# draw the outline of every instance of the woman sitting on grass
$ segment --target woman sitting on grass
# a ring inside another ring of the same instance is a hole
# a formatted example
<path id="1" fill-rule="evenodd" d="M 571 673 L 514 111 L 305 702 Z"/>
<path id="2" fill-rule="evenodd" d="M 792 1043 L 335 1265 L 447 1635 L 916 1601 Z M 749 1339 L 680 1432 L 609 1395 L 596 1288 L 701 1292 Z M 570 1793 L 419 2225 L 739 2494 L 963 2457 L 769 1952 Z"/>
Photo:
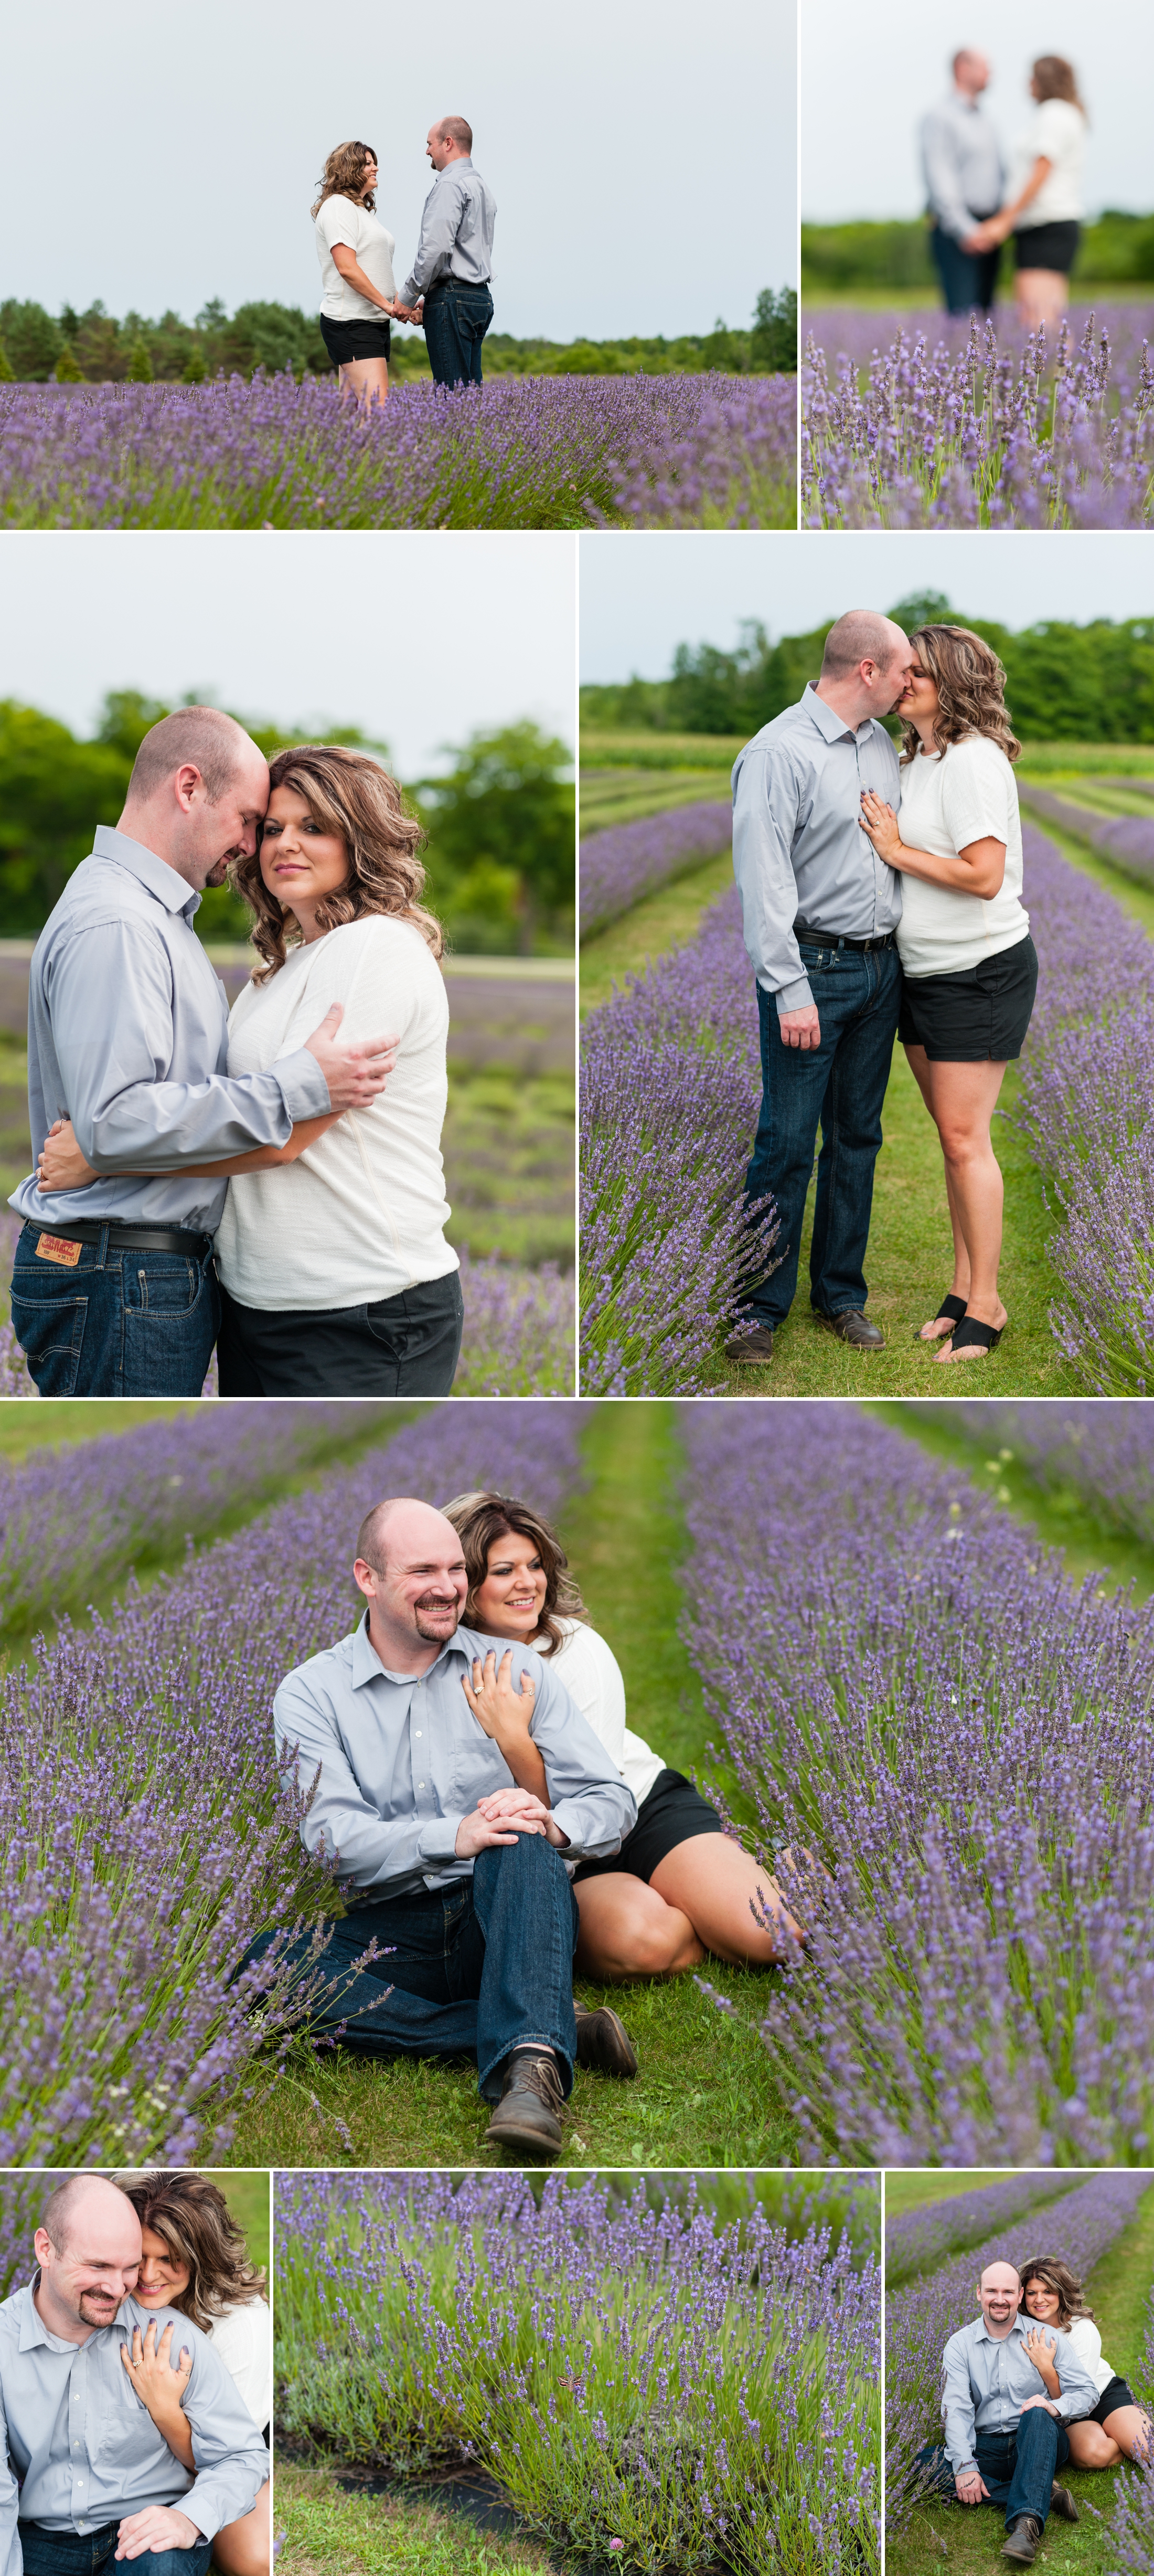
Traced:
<path id="1" fill-rule="evenodd" d="M 154 2172 L 123 2186 L 142 2224 L 142 2261 L 134 2295 L 140 2307 L 177 2310 L 209 2337 L 254 2421 L 267 2437 L 272 2405 L 271 2316 L 262 2273 L 248 2261 L 243 2237 L 218 2186 L 194 2171 Z M 172 2452 L 192 2474 L 195 2464 L 190 2428 L 180 2400 L 191 2369 L 191 2355 L 176 2345 L 171 2323 L 158 2335 L 155 2327 L 133 2329 L 131 2344 L 122 2346 L 123 2364 L 134 2388 Z M 213 2564 L 222 2576 L 270 2576 L 270 2487 L 266 2480 L 247 2515 L 217 2532 L 213 2541 Z"/>
<path id="2" fill-rule="evenodd" d="M 1088 2470 L 1115 2467 L 1122 2456 L 1140 2458 L 1151 2443 L 1152 2423 L 1137 2404 L 1126 2380 L 1115 2374 L 1103 2358 L 1101 2336 L 1083 2296 L 1082 2286 L 1067 2266 L 1055 2258 L 1036 2258 L 1022 2266 L 1023 2311 L 1034 2323 L 1026 2338 L 1026 2350 L 1053 2400 L 1060 2396 L 1060 2383 L 1052 2361 L 1054 2331 L 1065 2332 L 1097 2385 L 1099 2402 L 1093 2414 L 1066 2425 L 1072 2464 Z"/>
<path id="3" fill-rule="evenodd" d="M 581 1925 L 575 1964 L 582 1975 L 600 1982 L 666 1975 L 694 1968 L 710 1953 L 730 1964 L 771 1967 L 799 1932 L 772 1877 L 725 1832 L 716 1811 L 680 1772 L 669 1768 L 627 1725 L 623 1676 L 608 1643 L 592 1628 L 559 1539 L 547 1523 L 518 1501 L 484 1491 L 460 1496 L 443 1508 L 461 1537 L 470 1584 L 463 1622 L 489 1635 L 534 1648 L 553 1669 L 621 1772 L 637 1803 L 637 1823 L 613 1858 L 578 1863 L 574 1885 Z M 497 1742 L 517 1785 L 550 1803 L 544 1764 L 530 1733 L 535 1694 L 526 1679 L 519 1698 L 492 1690 L 484 1694 L 485 1714 L 473 1698 L 474 1713 Z"/>

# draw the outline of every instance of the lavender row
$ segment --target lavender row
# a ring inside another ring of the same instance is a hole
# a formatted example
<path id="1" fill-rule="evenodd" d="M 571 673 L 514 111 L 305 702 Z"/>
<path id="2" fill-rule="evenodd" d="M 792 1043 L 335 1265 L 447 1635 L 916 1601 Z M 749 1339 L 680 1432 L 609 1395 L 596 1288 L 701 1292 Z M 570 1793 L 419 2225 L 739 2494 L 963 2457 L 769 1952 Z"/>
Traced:
<path id="1" fill-rule="evenodd" d="M 351 416 L 335 380 L 284 375 L 200 386 L 0 387 L 0 519 L 14 527 L 375 528 L 794 525 L 796 514 L 796 381 L 709 376 L 596 378 L 496 378 L 480 388 L 403 384 L 383 407 Z"/>
<path id="2" fill-rule="evenodd" d="M 731 806 L 714 801 L 698 802 L 594 834 L 582 842 L 580 853 L 580 927 L 583 936 L 619 916 L 657 887 L 730 846 L 732 827 Z"/>
<path id="3" fill-rule="evenodd" d="M 1139 2202 L 1154 2177 L 1150 2172 L 1096 2174 L 1045 2211 L 1035 2211 L 1015 2226 L 998 2229 L 983 2243 L 924 2279 L 886 2293 L 886 2378 L 887 2534 L 892 2537 L 908 2518 L 918 2487 L 917 2453 L 928 2442 L 939 2440 L 943 2350 L 950 2335 L 975 2316 L 975 2286 L 985 2265 L 997 2260 L 1017 2265 L 1051 2256 L 1066 2263 L 1082 2281 L 1134 2216 Z"/>
<path id="4" fill-rule="evenodd" d="M 879 2372 L 880 2283 L 877 2265 L 817 2226 L 795 2241 L 766 2217 L 751 2181 L 741 2218 L 722 2224 L 689 2178 L 683 2191 L 654 2205 L 641 2177 L 627 2199 L 601 2176 L 578 2185 L 550 2175 L 538 2200 L 527 2176 L 317 2175 L 277 2178 L 278 2424 L 350 2462 L 377 2461 L 402 2478 L 437 2462 L 476 2462 L 496 2477 L 520 2517 L 555 2549 L 650 2576 L 675 2567 L 773 2565 L 784 2576 L 860 2576 L 878 2564 L 876 2392 Z"/>
<path id="5" fill-rule="evenodd" d="M 1147 885 L 1154 881 L 1154 817 L 1131 815 L 1102 815 L 1050 791 L 1021 784 L 1021 802 L 1032 812 L 1061 828 L 1123 872 Z"/>
<path id="6" fill-rule="evenodd" d="M 1059 1560 L 977 1488 L 852 1406 L 776 1404 L 770 1459 L 759 1407 L 723 1403 L 685 1408 L 686 1516 L 692 1543 L 684 1633 L 739 1796 L 742 1827 L 785 1886 L 810 1942 L 780 1969 L 762 2028 L 805 2162 L 1038 2166 L 1142 2162 L 1154 2134 L 1154 1714 L 1154 1611 L 1068 1583 Z"/>
<path id="7" fill-rule="evenodd" d="M 389 1442 L 281 1503 L 141 1594 L 132 1582 L 116 1611 L 78 1631 L 65 1620 L 56 1639 L 0 1684 L 0 2164 L 210 2161 L 227 2149 L 238 2088 L 274 2081 L 276 2048 L 301 2020 L 276 1953 L 237 1981 L 239 1963 L 257 1931 L 270 1922 L 320 1918 L 329 1900 L 325 1875 L 305 1860 L 272 1750 L 271 1700 L 287 1669 L 350 1631 L 360 1605 L 350 1573 L 355 1533 L 367 1508 L 392 1490 L 439 1500 L 488 1482 L 517 1490 L 550 1514 L 579 1480 L 577 1404 L 461 1402 L 432 1409 Z M 83 1513 L 83 1452 L 69 1462 Z"/>
<path id="8" fill-rule="evenodd" d="M 573 1276 L 549 1261 L 535 1269 L 519 1268 L 492 1257 L 474 1258 L 461 1251 L 461 1274 L 465 1314 L 462 1348 L 454 1381 L 454 1392 L 462 1396 L 559 1396 L 572 1394 L 575 1382 L 575 1293 Z"/>
<path id="9" fill-rule="evenodd" d="M 911 2210 L 886 2225 L 886 2274 L 888 2287 L 929 2269 L 946 2255 L 982 2241 L 994 2226 L 1001 2226 L 1040 2203 L 1074 2187 L 1072 2174 L 1044 2175 L 1035 2173 L 1018 2175 Z"/>
<path id="10" fill-rule="evenodd" d="M 1154 2447 L 1139 2455 L 1131 2470 L 1124 2470 L 1117 2482 L 1113 2520 L 1106 2536 L 1110 2553 L 1107 2576 L 1149 2576 L 1154 2566 Z M 1136 2395 L 1154 2420 L 1154 2288 L 1147 2299 L 1145 2336 L 1141 2364 L 1131 2376 Z"/>
<path id="11" fill-rule="evenodd" d="M 1047 1493 L 1075 1493 L 1086 1510 L 1105 1524 L 1154 1543 L 1154 1423 L 1148 1422 L 1146 1406 L 1058 1400 L 990 1401 L 984 1403 L 957 1401 L 949 1418 L 981 1449 L 1002 1460 L 1017 1459 Z M 918 1403 L 909 1409 L 941 1421 L 938 1407 Z"/>
<path id="12" fill-rule="evenodd" d="M 900 326 L 890 348 L 870 354 L 864 388 L 850 352 L 835 353 L 833 382 L 825 350 L 809 335 L 802 377 L 801 504 L 803 525 L 821 528 L 983 527 L 1036 529 L 1145 527 L 1150 524 L 1154 436 L 1154 375 L 1148 346 L 1116 364 L 1109 333 L 1089 314 L 1079 340 L 1063 320 L 1051 358 L 1044 331 L 1030 336 L 1019 354 L 973 316 L 964 348 Z"/>
<path id="13" fill-rule="evenodd" d="M 972 338 L 970 315 L 952 316 L 930 305 L 916 308 L 837 305 L 825 306 L 806 296 L 804 324 L 819 346 L 864 373 L 901 330 L 911 339 L 924 338 L 933 349 L 955 357 L 966 355 Z M 1109 341 L 1115 370 L 1128 382 L 1139 370 L 1143 345 L 1154 341 L 1154 298 L 1146 302 L 1073 304 L 1066 320 L 1074 341 L 1080 343 L 1090 325 L 1095 339 L 1104 333 Z M 1026 352 L 1030 335 L 1008 303 L 996 309 L 995 324 L 999 349 L 1020 359 Z"/>

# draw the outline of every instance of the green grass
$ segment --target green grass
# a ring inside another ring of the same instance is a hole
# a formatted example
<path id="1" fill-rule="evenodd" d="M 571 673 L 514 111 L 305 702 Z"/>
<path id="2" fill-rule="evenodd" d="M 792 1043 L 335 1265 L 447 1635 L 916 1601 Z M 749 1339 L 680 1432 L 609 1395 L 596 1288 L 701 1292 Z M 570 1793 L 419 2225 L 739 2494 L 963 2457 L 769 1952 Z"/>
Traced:
<path id="1" fill-rule="evenodd" d="M 729 770 L 749 736 L 740 732 L 729 734 L 695 734 L 666 732 L 653 728 L 583 727 L 580 733 L 580 768 L 636 767 L 663 771 L 681 768 L 701 768 Z"/>
<path id="2" fill-rule="evenodd" d="M 274 2528 L 286 2535 L 277 2566 L 287 2576 L 536 2576 L 553 2563 L 532 2541 L 478 2535 L 464 2516 L 427 2504 L 342 2489 L 335 2466 L 304 2467 L 278 2449 L 274 2474 Z"/>
<path id="3" fill-rule="evenodd" d="M 792 2130 L 775 2099 L 771 2059 L 755 2033 L 771 1977 L 710 1964 L 709 1980 L 739 2005 L 736 2017 L 718 2014 L 689 1977 L 610 1989 L 579 1988 L 589 2002 L 614 2001 L 637 2048 L 641 2072 L 634 2082 L 617 2083 L 577 2070 L 562 2163 L 611 2167 L 774 2165 L 792 2161 Z M 565 1538 L 595 1624 L 611 1638 L 624 1672 L 631 1724 L 676 1768 L 703 1761 L 707 1728 L 698 1684 L 677 1641 L 678 1569 L 688 1549 L 670 1491 L 679 1456 L 673 1407 L 620 1402 L 591 1408 L 583 1447 L 592 1483 L 564 1515 Z M 483 2143 L 488 2113 L 478 2097 L 474 2067 L 308 2057 L 298 2049 L 273 2089 L 270 2070 L 255 2072 L 253 2101 L 240 2114 L 232 2151 L 236 2163 L 498 2166 L 501 2154 Z M 352 2134 L 352 2150 L 341 2139 L 338 2121 Z"/>
<path id="4" fill-rule="evenodd" d="M 732 854 L 727 850 L 670 881 L 617 920 L 581 943 L 579 970 L 581 1005 L 584 1013 L 608 999 L 614 983 L 622 984 L 627 973 L 642 973 L 647 963 L 686 944 L 696 933 L 706 908 L 733 885 Z"/>
<path id="5" fill-rule="evenodd" d="M 495 1067 L 475 1072 L 450 1072 L 449 1105 L 443 1136 L 447 1196 L 453 1211 L 446 1233 L 456 1248 L 466 1244 L 474 1257 L 495 1253 L 505 1262 L 535 1266 L 548 1259 L 571 1269 L 575 1251 L 575 1079 L 569 1072 L 530 1076 Z"/>
<path id="6" fill-rule="evenodd" d="M 903 1404 L 881 1403 L 876 1410 L 938 1458 L 964 1469 L 1016 1517 L 1033 1526 L 1046 1544 L 1062 1550 L 1070 1579 L 1079 1582 L 1088 1574 L 1099 1575 L 1107 1591 L 1132 1583 L 1139 1601 L 1154 1595 L 1154 1545 L 1103 1520 L 1074 1485 L 1047 1491 L 1017 1458 L 988 1460 L 976 1441 L 952 1423 L 948 1407 L 939 1407 L 932 1420 L 911 1414 Z"/>
<path id="7" fill-rule="evenodd" d="M 62 1399 L 44 1400 L 33 1405 L 22 1400 L 0 1401 L 0 1455 L 11 1465 L 44 1450 L 88 1441 L 105 1435 L 139 1428 L 142 1420 L 163 1419 L 195 1410 L 198 1399 Z"/>
<path id="8" fill-rule="evenodd" d="M 581 781 L 581 834 L 583 839 L 603 829 L 700 802 L 729 803 L 727 783 L 715 769 L 669 772 L 658 786 L 653 770 L 638 769 L 583 770 Z"/>
<path id="9" fill-rule="evenodd" d="M 1122 2377 L 1138 2370 L 1144 2339 L 1144 2313 L 1154 2269 L 1154 2191 L 1146 2191 L 1133 2220 L 1088 2277 L 1088 2296 L 1102 2334 L 1104 2355 Z M 990 2508 L 966 2509 L 937 2504 L 915 2508 L 907 2529 L 886 2539 L 886 2576 L 938 2576 L 944 2563 L 956 2576 L 992 2576 L 999 2565 L 1003 2530 L 1001 2513 Z M 1118 2471 L 1092 2472 L 1067 2469 L 1059 2473 L 1077 2500 L 1083 2519 L 1074 2527 L 1049 2519 L 1038 2561 L 1056 2576 L 1107 2576 L 1117 2559 L 1108 2537 L 1117 2478 L 1134 2473 L 1124 2468 Z M 1038 2212 L 1038 2252 L 1047 2242 L 1046 2211 Z M 996 2178 L 976 2171 L 966 2182 L 972 2187 Z"/>

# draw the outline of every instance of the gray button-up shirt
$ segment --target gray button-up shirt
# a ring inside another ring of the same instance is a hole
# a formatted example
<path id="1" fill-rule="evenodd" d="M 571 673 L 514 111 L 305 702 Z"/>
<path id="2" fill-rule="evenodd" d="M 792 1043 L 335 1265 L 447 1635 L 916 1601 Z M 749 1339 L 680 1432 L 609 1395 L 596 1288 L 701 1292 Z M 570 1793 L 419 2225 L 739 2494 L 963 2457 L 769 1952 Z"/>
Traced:
<path id="1" fill-rule="evenodd" d="M 185 2512 L 206 2539 L 248 2512 L 270 2469 L 265 2444 L 209 2338 L 173 2309 L 145 2310 L 129 2295 L 111 2326 L 96 2329 L 79 2346 L 49 2332 L 34 2303 L 40 2273 L 0 2305 L 0 2576 L 22 2576 L 18 2518 L 58 2533 L 84 2535 L 155 2505 Z M 192 2474 L 176 2459 L 128 2379 L 119 2349 L 155 2318 L 160 2334 L 172 2318 L 174 2355 L 183 2343 L 192 2353 L 192 2370 L 182 2397 L 198 2465 Z"/>
<path id="2" fill-rule="evenodd" d="M 227 1183 L 203 1178 L 116 1178 L 116 1171 L 157 1171 L 287 1143 L 294 1121 L 328 1112 L 328 1087 L 314 1055 L 301 1047 L 261 1075 L 227 1077 L 228 1007 L 225 992 L 192 926 L 201 898 L 168 864 L 130 838 L 103 825 L 96 829 L 93 854 L 75 871 L 38 939 L 31 963 L 29 1006 L 29 1115 L 34 1154 L 38 1154 L 54 1119 L 69 1116 L 84 1156 L 104 1177 L 79 1190 L 39 1192 L 34 1169 L 9 1200 L 22 1216 L 65 1231 L 69 1218 L 110 1218 L 214 1232 L 221 1219 Z"/>
<path id="3" fill-rule="evenodd" d="M 943 2357 L 945 2382 L 942 2407 L 945 2430 L 945 2449 L 957 2476 L 973 2468 L 975 2430 L 1000 2433 L 1015 2432 L 1026 2398 L 1048 2396 L 1043 2380 L 1025 2351 L 1025 2339 L 1033 2321 L 1018 2314 L 1008 2336 L 999 2340 L 991 2335 L 981 2315 L 949 2339 Z M 1053 2359 L 1062 2394 L 1055 2403 L 1063 2423 L 1092 2414 L 1099 2400 L 1096 2385 L 1065 2333 L 1055 2332 Z"/>
<path id="4" fill-rule="evenodd" d="M 975 221 L 995 211 L 1001 202 L 1004 182 L 1004 163 L 996 128 L 978 103 L 954 90 L 923 118 L 919 134 L 928 204 L 941 229 L 960 240 L 972 230 Z"/>
<path id="5" fill-rule="evenodd" d="M 292 1672 L 274 1697 L 277 1751 L 299 1747 L 298 1782 L 306 1794 L 319 1768 L 319 1786 L 300 1830 L 309 1852 L 339 1853 L 341 1879 L 377 1901 L 443 1887 L 472 1875 L 473 1860 L 455 1854 L 456 1833 L 480 1797 L 513 1785 L 508 1764 L 469 1709 L 460 1678 L 493 1647 L 500 1659 L 509 1643 L 460 1627 L 421 1678 L 384 1669 L 369 1639 L 367 1610 L 353 1634 Z M 554 1672 L 532 1648 L 513 1646 L 513 1684 L 525 1670 L 537 1684 L 531 1732 L 545 1766 L 554 1818 L 568 1840 L 567 1861 L 612 1856 L 636 1820 L 636 1802 L 610 1757 Z"/>
<path id="6" fill-rule="evenodd" d="M 401 301 L 412 304 L 439 279 L 450 274 L 468 284 L 483 285 L 491 280 L 496 206 L 492 194 L 469 158 L 453 159 L 437 176 L 423 209 L 419 243 L 412 271 L 402 291 Z"/>
<path id="7" fill-rule="evenodd" d="M 740 753 L 732 771 L 734 868 L 742 904 L 744 940 L 759 984 L 776 996 L 778 1013 L 807 1008 L 813 999 L 794 933 L 795 918 L 812 930 L 864 940 L 895 930 L 902 911 L 900 876 L 875 853 L 860 823 L 860 792 L 869 787 L 897 809 L 901 775 L 895 747 L 882 725 L 870 717 L 854 732 L 808 684 L 800 701 L 767 724 Z"/>

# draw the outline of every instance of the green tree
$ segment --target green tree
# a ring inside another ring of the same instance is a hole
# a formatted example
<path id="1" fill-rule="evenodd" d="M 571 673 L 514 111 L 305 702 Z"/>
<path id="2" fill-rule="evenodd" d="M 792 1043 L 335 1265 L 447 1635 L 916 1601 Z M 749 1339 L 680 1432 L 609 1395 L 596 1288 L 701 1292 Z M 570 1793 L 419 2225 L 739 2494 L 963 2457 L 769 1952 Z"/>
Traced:
<path id="1" fill-rule="evenodd" d="M 972 624 L 972 621 L 959 615 L 944 595 L 928 591 L 911 594 L 886 613 L 909 635 L 921 626 L 938 623 Z"/>
<path id="2" fill-rule="evenodd" d="M 142 337 L 138 335 L 130 347 L 127 380 L 134 383 L 152 383 L 154 379 L 154 372 L 149 352 Z"/>
<path id="3" fill-rule="evenodd" d="M 1 339 L 0 341 L 0 382 L 16 382 L 15 373 Z"/>
<path id="4" fill-rule="evenodd" d="M 16 379 L 27 382 L 46 382 L 51 377 L 62 346 L 62 335 L 56 323 L 39 303 L 7 300 L 0 305 L 0 334 Z"/>
<path id="5" fill-rule="evenodd" d="M 220 362 L 227 372 L 251 375 L 259 366 L 274 374 L 289 369 L 300 378 L 308 371 L 325 372 L 332 366 L 315 318 L 295 309 L 272 303 L 249 303 L 238 308 L 231 321 L 218 327 Z"/>
<path id="6" fill-rule="evenodd" d="M 55 366 L 54 375 L 56 382 L 85 382 L 84 371 L 77 362 L 71 340 L 66 338 Z"/>
<path id="7" fill-rule="evenodd" d="M 181 381 L 187 384 L 197 384 L 206 381 L 208 371 L 204 354 L 198 343 L 192 341 L 181 372 Z"/>
<path id="8" fill-rule="evenodd" d="M 771 289 L 763 289 L 757 297 L 753 326 L 750 336 L 750 365 L 753 372 L 796 373 L 798 361 L 797 294 L 792 288 L 783 287 L 776 296 Z"/>
<path id="9" fill-rule="evenodd" d="M 476 733 L 456 751 L 450 772 L 419 782 L 412 792 L 430 837 L 427 858 L 430 900 L 457 947 L 477 953 L 550 953 L 571 944 L 575 909 L 575 788 L 567 776 L 573 757 L 565 745 L 527 721 L 490 734 Z"/>
<path id="10" fill-rule="evenodd" d="M 94 827 L 100 823 L 114 825 L 122 809 L 132 761 L 118 746 L 78 741 L 66 725 L 13 701 L 0 702 L 0 928 L 6 937 L 35 936 L 74 869 L 91 850 Z"/>

